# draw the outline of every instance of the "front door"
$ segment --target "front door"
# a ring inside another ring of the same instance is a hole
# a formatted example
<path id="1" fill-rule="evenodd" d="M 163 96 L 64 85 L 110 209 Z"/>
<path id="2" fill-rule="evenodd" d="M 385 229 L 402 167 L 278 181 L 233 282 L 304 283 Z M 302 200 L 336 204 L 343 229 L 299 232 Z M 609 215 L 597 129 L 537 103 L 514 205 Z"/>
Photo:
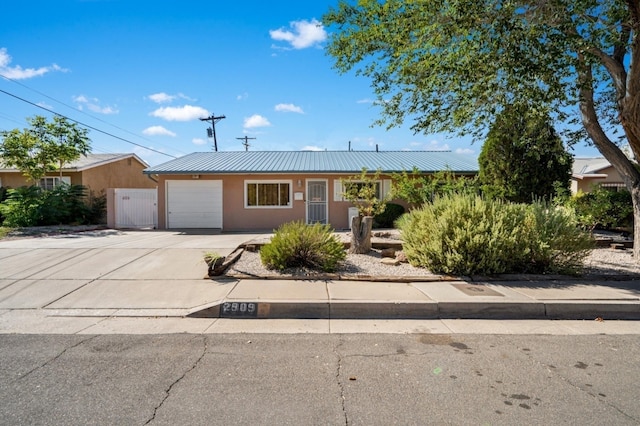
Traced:
<path id="1" fill-rule="evenodd" d="M 327 224 L 328 211 L 327 198 L 327 180 L 307 180 L 306 203 L 307 224 L 319 223 L 323 224 Z"/>

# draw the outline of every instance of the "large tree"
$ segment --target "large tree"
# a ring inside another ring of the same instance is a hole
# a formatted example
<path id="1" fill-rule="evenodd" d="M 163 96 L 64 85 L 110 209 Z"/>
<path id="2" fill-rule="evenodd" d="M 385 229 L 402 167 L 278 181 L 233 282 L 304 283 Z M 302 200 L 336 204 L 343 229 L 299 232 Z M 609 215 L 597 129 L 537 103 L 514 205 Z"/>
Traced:
<path id="1" fill-rule="evenodd" d="M 636 0 L 533 0 L 529 1 L 487 0 L 361 0 L 353 4 L 342 1 L 323 16 L 324 23 L 335 28 L 327 48 L 339 71 L 346 72 L 357 66 L 357 74 L 369 77 L 382 109 L 380 123 L 391 127 L 412 119 L 412 130 L 425 133 L 448 132 L 483 134 L 496 115 L 515 101 L 525 99 L 552 112 L 555 119 L 564 121 L 574 141 L 589 139 L 622 176 L 632 196 L 634 208 L 634 257 L 640 260 L 640 174 L 635 163 L 627 158 L 618 144 L 627 142 L 636 158 L 640 157 L 640 2 Z M 622 130 L 622 135 L 614 140 L 616 130 Z"/>
<path id="2" fill-rule="evenodd" d="M 547 115 L 525 104 L 516 104 L 507 108 L 498 116 L 490 128 L 479 157 L 479 178 L 485 194 L 515 202 L 529 203 L 535 200 L 549 200 L 559 193 L 568 193 L 571 177 L 573 158 L 566 149 Z"/>
<path id="3" fill-rule="evenodd" d="M 16 129 L 0 132 L 0 161 L 10 167 L 15 167 L 21 171 L 28 180 L 35 183 L 49 172 L 59 170 L 61 177 L 64 164 L 71 162 L 90 151 L 90 141 L 87 135 L 88 131 L 60 116 L 55 115 L 50 123 L 45 117 L 37 116 L 27 119 L 31 127 L 22 130 Z"/>

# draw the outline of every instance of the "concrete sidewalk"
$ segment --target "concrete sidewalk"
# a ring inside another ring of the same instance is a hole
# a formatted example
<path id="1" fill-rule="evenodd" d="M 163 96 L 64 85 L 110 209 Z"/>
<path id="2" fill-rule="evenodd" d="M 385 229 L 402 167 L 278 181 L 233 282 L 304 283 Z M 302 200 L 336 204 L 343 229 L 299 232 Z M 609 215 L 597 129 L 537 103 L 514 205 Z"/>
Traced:
<path id="1" fill-rule="evenodd" d="M 640 319 L 640 279 L 622 281 L 569 279 L 466 282 L 462 281 L 419 281 L 407 283 L 330 280 L 307 281 L 244 279 L 208 279 L 203 256 L 206 251 L 215 251 L 225 256 L 247 241 L 266 237 L 261 234 L 219 234 L 196 231 L 125 231 L 104 230 L 54 237 L 13 240 L 0 240 L 0 333 L 107 333 L 220 332 L 262 330 L 281 333 L 283 323 L 296 332 L 361 332 L 368 323 L 370 330 L 395 330 L 399 332 L 455 332 L 459 319 L 488 320 L 495 326 L 526 320 L 535 330 L 555 319 L 598 322 L 596 329 L 601 330 L 614 319 Z M 625 331 L 640 333 L 640 322 L 619 322 Z"/>

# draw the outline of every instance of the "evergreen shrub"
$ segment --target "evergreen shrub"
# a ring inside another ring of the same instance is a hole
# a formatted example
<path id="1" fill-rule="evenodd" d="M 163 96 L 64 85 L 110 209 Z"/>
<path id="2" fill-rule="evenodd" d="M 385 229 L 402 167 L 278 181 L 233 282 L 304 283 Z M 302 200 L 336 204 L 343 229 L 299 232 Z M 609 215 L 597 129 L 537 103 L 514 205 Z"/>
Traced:
<path id="1" fill-rule="evenodd" d="M 0 214 L 4 217 L 3 226 L 19 227 L 78 224 L 86 224 L 95 223 L 95 220 L 103 216 L 106 209 L 106 198 L 102 195 L 88 201 L 86 195 L 86 187 L 79 185 L 60 185 L 51 190 L 44 190 L 36 186 L 22 187 L 14 189 L 8 189 L 6 199 L 0 205 Z"/>
<path id="2" fill-rule="evenodd" d="M 393 228 L 396 220 L 403 214 L 405 213 L 405 208 L 401 205 L 393 203 L 386 203 L 386 206 L 383 212 L 378 214 L 374 216 L 374 221 L 373 228 Z"/>
<path id="3" fill-rule="evenodd" d="M 593 242 L 589 235 L 580 229 L 571 210 L 538 202 L 531 204 L 515 204 L 468 194 L 454 194 L 440 197 L 402 217 L 398 222 L 402 235 L 404 252 L 412 265 L 429 269 L 433 272 L 458 275 L 520 273 L 578 273 L 584 258 L 593 246 Z"/>
<path id="4" fill-rule="evenodd" d="M 260 255 L 262 263 L 269 269 L 283 270 L 290 267 L 307 267 L 313 269 L 319 269 L 325 272 L 333 272 L 346 257 L 344 246 L 333 233 L 329 226 L 320 224 L 307 225 L 301 221 L 295 221 L 281 225 L 276 231 L 270 242 L 261 248 Z"/>

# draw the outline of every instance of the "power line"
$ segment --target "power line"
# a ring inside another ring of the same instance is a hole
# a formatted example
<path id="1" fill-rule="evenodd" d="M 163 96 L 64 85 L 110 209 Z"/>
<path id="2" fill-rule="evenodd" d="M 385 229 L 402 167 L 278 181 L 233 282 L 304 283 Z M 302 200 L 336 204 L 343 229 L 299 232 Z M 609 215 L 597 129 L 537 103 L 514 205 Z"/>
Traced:
<path id="1" fill-rule="evenodd" d="M 48 99 L 56 103 L 73 110 L 86 116 L 110 126 L 136 137 L 146 141 L 150 143 L 158 143 L 135 133 L 130 131 L 100 118 L 92 115 L 84 111 L 66 103 L 52 97 L 44 93 L 26 85 L 16 80 L 1 74 L 0 75 L 4 79 L 10 81 L 15 84 L 23 87 Z M 167 148 L 175 150 L 181 154 L 186 154 L 172 147 L 164 146 Z"/>
<path id="2" fill-rule="evenodd" d="M 0 88 L 0 92 L 24 102 L 53 114 L 74 122 L 90 129 L 133 145 L 146 149 L 150 151 L 170 157 L 177 158 L 176 156 L 151 148 L 145 146 L 115 135 L 79 121 L 71 118 L 25 99 L 1 89 Z"/>

